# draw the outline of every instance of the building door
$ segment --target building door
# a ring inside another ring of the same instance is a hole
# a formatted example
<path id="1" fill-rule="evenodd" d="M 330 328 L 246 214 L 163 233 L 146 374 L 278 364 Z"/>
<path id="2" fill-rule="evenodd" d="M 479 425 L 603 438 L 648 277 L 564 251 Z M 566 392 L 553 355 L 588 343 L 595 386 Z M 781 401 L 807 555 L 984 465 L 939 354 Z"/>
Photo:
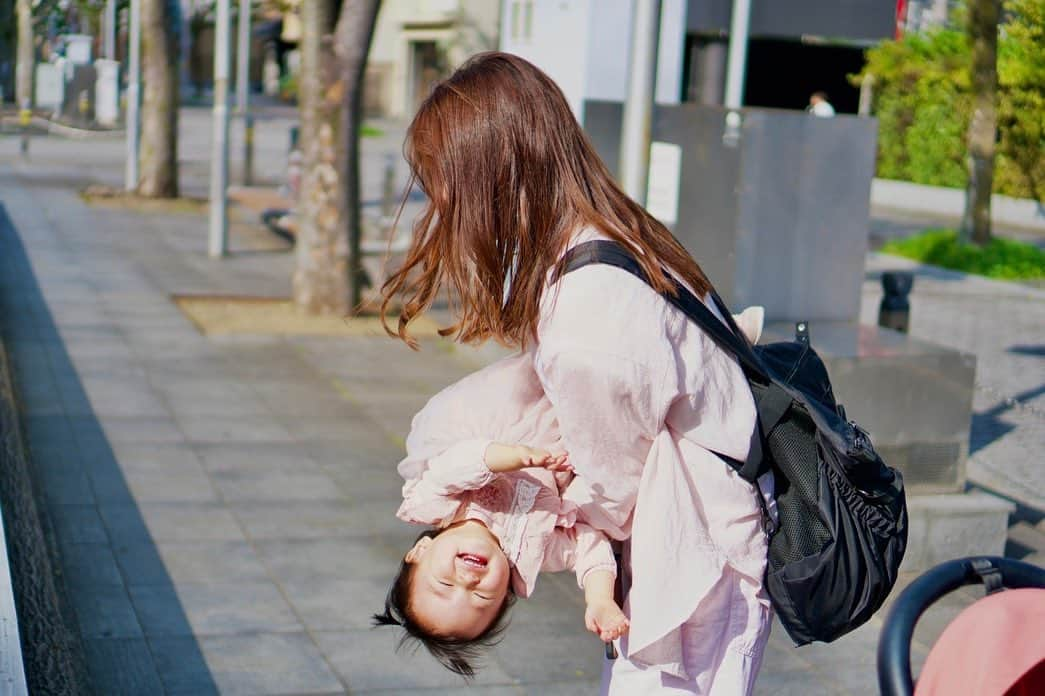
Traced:
<path id="1" fill-rule="evenodd" d="M 412 110 L 415 110 L 429 94 L 434 85 L 445 76 L 446 68 L 446 62 L 438 45 L 435 41 L 410 41 Z"/>

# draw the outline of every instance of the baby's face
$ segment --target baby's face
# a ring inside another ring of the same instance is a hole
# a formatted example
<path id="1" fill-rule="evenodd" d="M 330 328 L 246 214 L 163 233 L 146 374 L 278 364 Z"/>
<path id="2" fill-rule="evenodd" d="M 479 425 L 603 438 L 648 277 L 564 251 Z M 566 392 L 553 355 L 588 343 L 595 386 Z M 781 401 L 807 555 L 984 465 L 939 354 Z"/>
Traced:
<path id="1" fill-rule="evenodd" d="M 493 535 L 479 522 L 467 521 L 445 531 L 434 539 L 422 538 L 406 555 L 407 562 L 415 564 L 411 584 L 411 604 L 415 617 L 430 630 L 444 636 L 466 639 L 476 638 L 495 620 L 507 596 L 510 574 L 509 564 Z"/>

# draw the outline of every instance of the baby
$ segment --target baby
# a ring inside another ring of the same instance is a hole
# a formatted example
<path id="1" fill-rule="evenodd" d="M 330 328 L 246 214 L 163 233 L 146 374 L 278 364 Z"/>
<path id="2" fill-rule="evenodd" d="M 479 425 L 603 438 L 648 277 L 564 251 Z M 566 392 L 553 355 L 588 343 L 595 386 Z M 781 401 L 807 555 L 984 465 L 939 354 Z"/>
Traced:
<path id="1" fill-rule="evenodd" d="M 384 612 L 374 616 L 375 625 L 400 625 L 450 670 L 468 677 L 474 674 L 472 662 L 483 648 L 494 644 L 505 627 L 507 611 L 517 596 L 528 597 L 533 591 L 539 571 L 573 570 L 585 595 L 587 628 L 607 642 L 626 633 L 628 621 L 613 598 L 616 564 L 608 538 L 578 518 L 576 507 L 562 500 L 561 493 L 573 477 L 567 456 L 561 449 L 556 421 L 532 366 L 532 355 L 518 354 L 495 363 L 438 393 L 414 419 L 407 443 L 407 456 L 397 469 L 404 479 L 403 502 L 396 515 L 407 522 L 430 525 L 406 554 L 386 600 Z"/>
<path id="2" fill-rule="evenodd" d="M 613 598 L 617 566 L 609 541 L 603 533 L 588 525 L 574 504 L 561 496 L 574 477 L 560 440 L 556 418 L 532 365 L 533 355 L 524 352 L 502 360 L 468 376 L 437 394 L 415 417 L 406 443 L 407 455 L 397 469 L 404 479 L 403 502 L 396 515 L 413 524 L 431 525 L 404 556 L 381 613 L 373 615 L 375 625 L 399 625 L 448 669 L 468 677 L 474 674 L 472 662 L 484 648 L 495 644 L 506 626 L 506 614 L 516 597 L 530 597 L 540 571 L 573 570 L 585 595 L 585 626 L 607 643 L 626 633 L 630 623 Z M 748 339 L 756 343 L 762 328 L 762 308 L 750 308 L 734 318 Z"/>

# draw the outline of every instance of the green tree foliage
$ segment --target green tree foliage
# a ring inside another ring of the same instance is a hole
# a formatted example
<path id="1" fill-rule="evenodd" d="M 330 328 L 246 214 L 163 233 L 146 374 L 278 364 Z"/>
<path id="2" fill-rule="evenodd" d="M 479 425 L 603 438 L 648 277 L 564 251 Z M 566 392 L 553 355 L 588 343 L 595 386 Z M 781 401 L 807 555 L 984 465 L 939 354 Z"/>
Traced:
<path id="1" fill-rule="evenodd" d="M 879 120 L 878 176 L 926 184 L 963 188 L 967 184 L 966 137 L 973 104 L 969 71 L 971 60 L 969 43 L 963 28 L 939 28 L 922 34 L 908 34 L 898 41 L 886 41 L 868 51 L 864 72 L 852 78 L 857 85 L 866 73 L 873 75 L 875 88 L 874 111 Z M 999 140 L 994 181 L 994 192 L 1045 201 L 1045 10 L 1045 0 L 1006 0 L 998 47 L 999 100 L 998 105 Z"/>

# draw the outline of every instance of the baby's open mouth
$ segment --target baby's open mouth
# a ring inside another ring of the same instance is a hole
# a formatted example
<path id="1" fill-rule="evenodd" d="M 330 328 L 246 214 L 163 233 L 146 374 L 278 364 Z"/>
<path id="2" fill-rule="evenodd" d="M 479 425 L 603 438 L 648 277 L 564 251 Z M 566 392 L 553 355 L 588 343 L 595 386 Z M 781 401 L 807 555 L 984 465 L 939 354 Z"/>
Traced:
<path id="1" fill-rule="evenodd" d="M 471 567 L 481 569 L 486 567 L 488 562 L 486 558 L 474 554 L 464 553 L 460 553 L 457 557 L 462 560 L 463 563 Z"/>

